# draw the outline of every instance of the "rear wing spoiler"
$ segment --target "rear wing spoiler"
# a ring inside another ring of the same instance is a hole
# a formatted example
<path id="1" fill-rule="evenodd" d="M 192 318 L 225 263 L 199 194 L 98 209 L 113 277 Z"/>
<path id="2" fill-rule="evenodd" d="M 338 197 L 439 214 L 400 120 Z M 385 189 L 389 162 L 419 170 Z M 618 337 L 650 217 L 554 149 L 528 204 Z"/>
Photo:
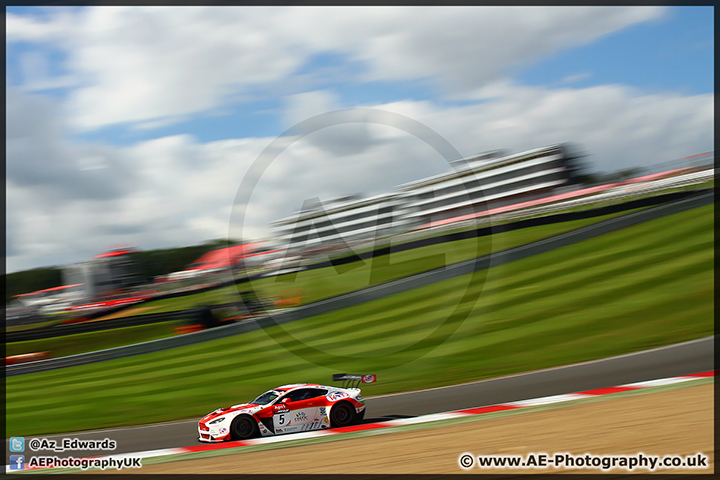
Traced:
<path id="1" fill-rule="evenodd" d="M 342 387 L 345 388 L 358 388 L 361 383 L 375 383 L 377 380 L 376 375 L 357 375 L 341 373 L 342 374 L 333 374 L 333 382 L 343 382 Z"/>

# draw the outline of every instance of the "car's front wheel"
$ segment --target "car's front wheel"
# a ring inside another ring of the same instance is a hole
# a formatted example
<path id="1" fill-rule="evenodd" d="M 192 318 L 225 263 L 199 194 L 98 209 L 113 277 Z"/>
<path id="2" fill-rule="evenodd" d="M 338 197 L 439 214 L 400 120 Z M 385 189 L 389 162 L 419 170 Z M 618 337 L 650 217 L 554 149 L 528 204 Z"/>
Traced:
<path id="1" fill-rule="evenodd" d="M 247 415 L 240 415 L 234 419 L 231 425 L 231 438 L 234 440 L 242 440 L 251 438 L 256 436 L 258 430 L 257 423 L 253 418 Z"/>
<path id="2" fill-rule="evenodd" d="M 331 425 L 333 428 L 342 427 L 350 425 L 353 421 L 355 416 L 355 412 L 353 406 L 346 402 L 340 402 L 333 406 L 330 415 Z"/>

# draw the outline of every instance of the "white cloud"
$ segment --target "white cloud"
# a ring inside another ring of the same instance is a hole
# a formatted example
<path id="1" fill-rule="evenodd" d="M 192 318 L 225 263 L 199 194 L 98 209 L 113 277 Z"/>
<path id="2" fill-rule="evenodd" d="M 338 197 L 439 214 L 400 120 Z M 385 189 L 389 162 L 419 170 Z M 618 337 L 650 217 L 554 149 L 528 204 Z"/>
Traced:
<path id="1" fill-rule="evenodd" d="M 591 156 L 589 160 L 593 169 L 607 172 L 632 166 L 648 166 L 679 159 L 687 155 L 714 149 L 713 95 L 684 96 L 675 94 L 645 94 L 637 90 L 618 85 L 611 85 L 579 89 L 528 87 L 504 81 L 483 104 L 462 107 L 444 108 L 432 102 L 396 102 L 376 107 L 404 115 L 425 124 L 447 139 L 464 155 L 499 149 L 515 152 L 557 143 L 574 142 Z M 323 201 L 342 195 L 360 192 L 367 194 L 381 193 L 405 182 L 449 170 L 443 158 L 420 140 L 389 127 L 370 128 L 369 142 L 360 153 L 337 155 L 316 142 L 300 141 L 288 148 L 263 175 L 247 208 L 246 224 L 260 227 L 298 210 L 305 200 L 318 196 Z M 358 136 L 364 138 L 365 131 L 360 130 Z"/>
<path id="2" fill-rule="evenodd" d="M 630 165 L 646 166 L 683 157 L 701 151 L 714 150 L 714 94 L 688 96 L 668 93 L 646 94 L 638 90 L 620 85 L 606 85 L 576 89 L 567 87 L 559 88 L 527 87 L 507 81 L 490 86 L 481 93 L 487 100 L 480 104 L 443 110 L 433 107 L 430 102 L 421 103 L 401 102 L 387 107 L 422 121 L 445 135 L 464 154 L 497 149 L 508 149 L 518 151 L 561 142 L 578 142 L 590 155 L 595 168 L 606 171 L 618 169 Z"/>
<path id="3" fill-rule="evenodd" d="M 339 109 L 341 105 L 340 97 L 336 94 L 330 91 L 312 91 L 286 96 L 285 101 L 284 115 L 285 119 L 285 129 L 289 128 L 311 117 Z"/>
<path id="4" fill-rule="evenodd" d="M 229 235 L 231 224 L 231 209 L 243 177 L 271 139 L 251 138 L 201 143 L 188 134 L 164 137 L 127 147 L 96 146 L 84 161 L 71 162 L 88 148 L 41 136 L 34 130 L 58 131 L 60 119 L 39 108 L 36 99 L 12 91 L 7 105 L 17 123 L 8 135 L 8 271 L 40 265 L 78 261 L 119 242 L 129 242 L 145 249 L 186 245 Z M 482 104 L 447 108 L 431 102 L 397 102 L 375 106 L 417 120 L 446 138 L 464 155 L 500 148 L 515 152 L 559 142 L 576 141 L 590 156 L 596 169 L 607 171 L 631 166 L 655 164 L 714 149 L 714 95 L 646 94 L 624 86 L 610 85 L 580 89 L 528 87 L 504 82 L 488 89 L 492 94 Z M 450 169 L 441 156 L 421 140 L 388 126 L 368 125 L 358 129 L 358 138 L 368 143 L 360 150 L 340 155 L 309 137 L 290 145 L 262 175 L 248 204 L 243 232 L 246 238 L 261 238 L 269 233 L 268 224 L 299 209 L 303 201 L 317 196 L 323 201 L 350 193 L 374 194 L 387 191 L 399 184 Z M 22 150 L 33 171 L 53 170 L 52 178 L 18 168 L 11 154 L 18 138 L 32 139 L 25 142 L 46 144 L 65 154 L 46 157 L 46 148 Z M 105 164 L 109 166 L 83 172 L 83 166 Z M 25 116 L 33 114 L 40 122 L 22 121 Z M 103 197 L 92 197 L 91 192 L 108 193 Z M 95 191 L 83 184 L 93 181 Z"/>
<path id="5" fill-rule="evenodd" d="M 75 16 L 69 11 L 61 7 L 56 7 L 51 10 L 46 10 L 47 15 L 43 19 L 36 16 L 22 15 L 6 12 L 6 41 L 12 41 L 41 42 L 56 42 L 67 38 L 68 34 L 72 30 L 75 23 Z"/>
<path id="6" fill-rule="evenodd" d="M 561 81 L 561 83 L 569 84 L 578 82 L 585 79 L 589 78 L 593 75 L 592 74 L 588 72 L 582 72 L 584 73 L 580 73 L 566 76 Z"/>
<path id="7" fill-rule="evenodd" d="M 67 107 L 74 126 L 84 129 L 125 122 L 153 122 L 218 108 L 250 89 L 292 88 L 292 77 L 315 53 L 334 52 L 362 62 L 367 68 L 361 79 L 402 80 L 423 78 L 434 79 L 449 96 L 464 97 L 487 82 L 501 78 L 511 68 L 526 65 L 554 52 L 591 42 L 601 36 L 636 23 L 653 20 L 664 14 L 663 8 L 647 7 L 620 8 L 560 7 L 306 7 L 288 8 L 266 7 L 143 7 L 99 7 L 64 13 L 48 21 L 10 14 L 6 19 L 7 41 L 55 42 L 52 47 L 65 49 L 68 56 L 67 66 L 83 85 L 73 92 Z"/>
<path id="8" fill-rule="evenodd" d="M 143 248 L 182 246 L 227 236 L 231 205 L 239 183 L 249 164 L 269 141 L 264 139 L 247 139 L 200 144 L 190 135 L 180 135 L 154 139 L 126 147 L 76 144 L 62 137 L 62 119 L 55 104 L 49 100 L 24 94 L 14 89 L 8 89 L 8 102 L 7 167 L 8 258 L 7 265 L 9 271 L 41 265 L 61 264 L 84 260 L 119 242 L 128 242 Z"/>
<path id="9" fill-rule="evenodd" d="M 304 83 L 293 91 L 294 72 L 316 52 L 335 52 L 366 63 L 362 79 L 414 79 L 433 76 L 449 95 L 480 101 L 453 107 L 434 101 L 398 101 L 365 105 L 396 112 L 423 123 L 447 139 L 464 155 L 497 149 L 516 151 L 567 141 L 578 142 L 598 170 L 608 171 L 632 165 L 648 165 L 714 149 L 714 95 L 650 94 L 618 84 L 575 89 L 570 82 L 554 87 L 526 87 L 507 79 L 505 71 L 561 49 L 585 43 L 628 25 L 657 18 L 664 10 L 652 8 L 620 9 L 561 8 L 545 9 L 460 8 L 242 8 L 127 8 L 101 7 L 41 20 L 7 15 L 7 41 L 52 42 L 67 52 L 69 73 L 82 84 L 64 104 L 11 87 L 6 90 L 7 221 L 8 271 L 79 261 L 123 241 L 145 249 L 187 245 L 228 235 L 233 204 L 244 176 L 272 138 L 241 138 L 201 144 L 192 134 L 166 136 L 122 147 L 71 141 L 67 130 L 130 122 L 137 129 L 149 129 L 213 109 L 260 86 L 288 93 L 280 119 L 286 127 L 349 103 L 335 91 Z M 395 128 L 367 123 L 330 125 L 290 145 L 263 174 L 246 209 L 245 238 L 256 239 L 268 235 L 268 223 L 295 212 L 308 198 L 328 199 L 351 193 L 378 194 L 402 183 L 448 170 L 445 160 L 421 140 Z M 36 71 L 45 74 L 40 60 Z"/>

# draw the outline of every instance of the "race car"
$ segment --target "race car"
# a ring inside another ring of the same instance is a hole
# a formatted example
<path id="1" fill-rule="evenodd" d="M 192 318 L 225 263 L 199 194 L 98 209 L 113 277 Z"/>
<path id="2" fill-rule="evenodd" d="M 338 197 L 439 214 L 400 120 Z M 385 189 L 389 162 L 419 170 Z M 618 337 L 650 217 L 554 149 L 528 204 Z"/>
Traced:
<path id="1" fill-rule="evenodd" d="M 198 424 L 199 442 L 221 442 L 229 440 L 243 440 L 259 436 L 263 437 L 288 433 L 348 426 L 363 419 L 365 412 L 365 404 L 359 387 L 360 383 L 376 383 L 376 375 L 358 375 L 336 374 L 332 376 L 334 382 L 343 381 L 342 387 L 305 383 L 283 385 L 265 392 L 250 402 L 217 409 L 200 419 Z"/>

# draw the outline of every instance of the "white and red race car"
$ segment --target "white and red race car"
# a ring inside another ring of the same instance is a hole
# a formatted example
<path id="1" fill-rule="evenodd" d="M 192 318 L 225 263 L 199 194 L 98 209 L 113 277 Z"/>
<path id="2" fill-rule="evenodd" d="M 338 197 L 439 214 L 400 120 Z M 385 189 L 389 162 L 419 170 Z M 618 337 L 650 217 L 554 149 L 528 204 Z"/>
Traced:
<path id="1" fill-rule="evenodd" d="M 218 409 L 203 417 L 198 424 L 199 440 L 205 442 L 220 442 L 230 440 L 242 440 L 256 437 L 348 426 L 363 419 L 365 412 L 365 404 L 358 387 L 359 383 L 375 383 L 376 375 L 359 375 L 335 374 L 332 381 L 342 381 L 344 386 L 340 387 L 304 383 L 284 385 L 265 392 L 251 402 Z"/>

